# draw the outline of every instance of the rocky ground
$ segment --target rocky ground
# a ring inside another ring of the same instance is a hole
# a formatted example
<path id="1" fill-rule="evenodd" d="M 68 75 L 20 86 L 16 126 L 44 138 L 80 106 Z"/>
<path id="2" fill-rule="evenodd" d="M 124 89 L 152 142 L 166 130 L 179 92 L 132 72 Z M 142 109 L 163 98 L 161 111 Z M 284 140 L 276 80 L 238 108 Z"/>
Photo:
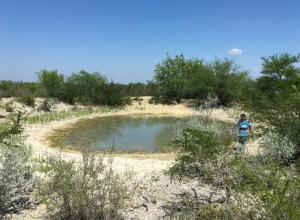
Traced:
<path id="1" fill-rule="evenodd" d="M 202 184 L 197 181 L 172 179 L 162 171 L 153 171 L 139 180 L 135 179 L 132 183 L 135 192 L 133 198 L 126 202 L 126 207 L 119 213 L 126 219 L 146 220 L 167 219 L 174 219 L 178 213 L 185 215 L 189 208 L 185 202 L 190 199 L 206 204 L 221 204 L 225 202 L 225 192 L 208 185 Z M 42 204 L 38 204 L 36 200 L 32 199 L 29 209 L 25 209 L 17 213 L 7 215 L 5 219 L 14 219 L 19 220 L 23 219 L 27 220 L 34 219 L 47 219 L 46 207 Z"/>
<path id="2" fill-rule="evenodd" d="M 154 172 L 150 175 L 146 176 L 142 182 L 138 186 L 137 192 L 133 199 L 128 204 L 127 208 L 121 212 L 125 219 L 173 219 L 176 214 L 180 213 L 184 215 L 185 213 L 190 207 L 186 207 L 185 200 L 194 199 L 202 203 L 213 203 L 220 204 L 225 202 L 225 193 L 208 185 L 202 184 L 197 181 L 187 180 L 178 180 L 172 179 L 167 175 L 161 172 Z"/>

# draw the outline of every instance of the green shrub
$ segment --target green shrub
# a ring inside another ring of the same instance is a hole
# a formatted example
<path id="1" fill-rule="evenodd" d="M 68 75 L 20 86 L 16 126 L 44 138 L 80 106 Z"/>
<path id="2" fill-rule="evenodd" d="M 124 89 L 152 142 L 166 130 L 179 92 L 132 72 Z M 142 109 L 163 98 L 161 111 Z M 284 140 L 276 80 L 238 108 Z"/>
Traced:
<path id="1" fill-rule="evenodd" d="M 211 219 L 221 220 L 244 219 L 242 220 L 259 219 L 263 219 L 260 214 L 254 211 L 248 211 L 244 209 L 233 203 L 226 204 L 213 203 L 202 201 L 197 200 L 194 195 L 185 194 L 182 199 L 177 202 L 176 206 L 170 204 L 165 207 L 166 210 L 170 219 L 194 219 L 213 220 Z M 250 208 L 252 204 L 246 203 L 244 200 L 244 205 Z"/>
<path id="2" fill-rule="evenodd" d="M 5 98 L 14 97 L 19 97 L 25 94 L 30 94 L 36 97 L 42 95 L 39 85 L 35 82 L 25 82 L 19 81 L 15 82 L 7 80 L 0 80 L 0 97 L 7 97 Z"/>
<path id="3" fill-rule="evenodd" d="M 120 106 L 125 104 L 124 102 L 123 95 L 122 95 L 119 87 L 115 83 L 111 82 L 111 83 L 105 85 L 104 90 L 105 99 L 104 104 L 108 105 L 109 106 Z"/>
<path id="4" fill-rule="evenodd" d="M 156 96 L 152 96 L 150 100 L 149 101 L 150 104 L 160 104 L 169 105 L 176 104 L 173 99 L 167 97 L 163 97 L 158 95 Z"/>
<path id="5" fill-rule="evenodd" d="M 47 112 L 50 112 L 51 111 L 51 107 L 50 100 L 48 99 L 47 99 L 43 100 L 43 101 L 39 107 L 39 110 Z"/>
<path id="6" fill-rule="evenodd" d="M 205 110 L 202 106 L 201 109 L 202 115 L 200 116 L 195 116 L 188 121 L 186 127 L 188 128 L 192 128 L 197 130 L 206 131 L 212 133 L 215 137 L 219 143 L 220 143 L 224 146 L 229 146 L 236 139 L 235 137 L 236 135 L 232 129 L 232 124 L 227 123 L 214 120 L 212 120 L 210 116 L 211 114 L 211 107 L 206 108 Z"/>
<path id="7" fill-rule="evenodd" d="M 244 88 L 248 86 L 250 80 L 247 71 L 241 70 L 239 66 L 235 64 L 234 60 L 230 60 L 225 58 L 226 59 L 216 59 L 211 63 L 210 67 L 214 75 L 213 92 L 217 97 L 219 101 L 219 104 L 226 106 L 230 105 L 234 101 L 238 101 L 241 97 L 245 96 L 243 93 Z"/>
<path id="8" fill-rule="evenodd" d="M 180 212 L 178 209 L 169 211 L 177 218 L 189 216 L 193 219 L 208 219 L 212 218 L 231 219 L 299 219 L 300 215 L 300 209 L 299 205 L 300 197 L 300 178 L 293 166 L 286 166 L 286 162 L 293 154 L 293 144 L 290 140 L 279 134 L 264 136 L 262 140 L 265 146 L 264 153 L 257 156 L 252 156 L 245 154 L 239 154 L 222 147 L 231 142 L 222 141 L 222 129 L 214 123 L 210 124 L 205 120 L 201 120 L 194 118 L 187 123 L 187 127 L 177 133 L 173 142 L 173 144 L 179 151 L 174 164 L 168 172 L 173 176 L 197 179 L 201 182 L 205 182 L 213 185 L 218 190 L 224 190 L 226 197 L 224 203 L 214 204 L 206 203 L 196 198 L 186 198 L 177 204 L 180 208 Z"/>
<path id="9" fill-rule="evenodd" d="M 267 133 L 261 138 L 261 146 L 263 150 L 263 154 L 268 157 L 270 157 L 277 161 L 278 163 L 283 164 L 287 164 L 292 160 L 295 153 L 296 149 L 295 145 L 286 137 L 283 137 L 278 134 L 271 131 Z"/>
<path id="10" fill-rule="evenodd" d="M 111 162 L 105 165 L 104 157 L 97 156 L 91 151 L 85 150 L 82 155 L 82 159 L 77 163 L 50 156 L 45 159 L 40 161 L 40 169 L 46 176 L 46 181 L 42 181 L 39 188 L 39 194 L 43 202 L 47 205 L 48 211 L 51 217 L 57 219 L 120 219 L 118 212 L 122 207 L 123 209 L 125 199 L 129 196 L 130 193 L 124 183 L 126 180 L 112 171 Z"/>
<path id="11" fill-rule="evenodd" d="M 279 135 L 281 138 L 286 139 L 295 147 L 294 153 L 289 163 L 291 163 L 300 158 L 300 137 L 299 133 L 300 127 L 300 93 L 296 93 L 287 97 L 282 97 L 277 99 L 277 101 L 260 103 L 258 109 L 255 109 L 254 117 L 259 123 L 259 129 L 263 135 L 271 132 Z"/>
<path id="12" fill-rule="evenodd" d="M 137 102 L 140 106 L 141 104 L 141 103 L 143 100 L 143 98 L 136 96 L 137 97 L 133 97 L 132 100 L 133 101 Z"/>
<path id="13" fill-rule="evenodd" d="M 11 212 L 16 212 L 21 208 L 25 206 L 29 205 L 29 192 L 32 191 L 33 186 L 34 182 L 32 176 L 33 170 L 31 162 L 31 152 L 30 147 L 24 144 L 23 139 L 21 135 L 22 131 L 21 124 L 21 118 L 19 114 L 12 122 L 4 124 L 0 124 L 0 220 L 2 215 Z"/>
<path id="14" fill-rule="evenodd" d="M 194 160 L 187 163 L 180 163 L 181 167 L 180 171 L 184 170 L 189 172 L 180 172 L 179 174 L 187 177 L 198 178 L 202 181 L 209 182 L 218 189 L 226 191 L 226 196 L 225 203 L 219 204 L 208 204 L 195 198 L 188 200 L 184 200 L 182 204 L 185 207 L 194 207 L 187 212 L 192 214 L 192 218 L 209 219 L 208 216 L 212 218 L 229 219 L 239 219 L 242 217 L 245 219 L 299 219 L 300 215 L 300 209 L 299 205 L 300 197 L 300 177 L 296 173 L 294 167 L 285 167 L 278 163 L 272 158 L 267 158 L 255 157 L 237 154 L 228 151 L 224 153 L 217 153 L 214 157 L 207 160 L 203 163 L 197 163 L 197 169 L 191 168 L 191 164 L 195 164 Z M 182 159 L 181 154 L 178 155 L 177 160 Z M 177 168 L 178 162 L 171 169 Z M 178 170 L 176 170 L 175 174 L 178 174 Z M 177 210 L 173 210 L 175 215 Z M 192 176 L 190 172 L 194 172 Z"/>
<path id="15" fill-rule="evenodd" d="M 62 92 L 62 88 L 64 83 L 64 78 L 63 74 L 58 73 L 58 71 L 56 70 L 49 71 L 47 70 L 41 70 L 38 74 L 39 83 L 46 92 L 48 97 L 58 97 L 60 96 Z"/>
<path id="16" fill-rule="evenodd" d="M 149 104 L 158 104 L 159 103 L 158 96 L 152 96 L 149 100 Z"/>
<path id="17" fill-rule="evenodd" d="M 149 101 L 150 104 L 155 104 L 155 105 L 160 103 L 160 99 L 159 98 L 161 97 L 157 96 L 152 96 Z"/>
<path id="18" fill-rule="evenodd" d="M 300 183 L 300 177 L 296 175 L 295 170 L 289 167 L 287 168 L 275 162 L 273 158 L 271 158 L 267 161 L 263 160 L 263 162 L 256 158 L 248 158 L 246 157 L 242 158 L 238 157 L 226 162 L 229 162 L 227 167 L 225 163 L 223 163 L 223 167 L 217 167 L 224 172 L 227 168 L 231 174 L 231 178 L 225 178 L 223 184 L 231 187 L 233 191 L 242 193 L 247 198 L 253 196 L 259 205 L 253 208 L 259 209 L 265 219 L 298 219 L 300 216 L 300 209 L 299 205 L 300 195 L 299 189 Z M 240 199 L 241 204 L 244 199 Z"/>
<path id="19" fill-rule="evenodd" d="M 12 140 L 14 136 L 21 135 L 23 131 L 22 122 L 23 119 L 21 113 L 16 114 L 18 115 L 14 115 L 10 118 L 10 121 L 4 122 L 0 124 L 0 143 L 5 145 L 6 141 L 10 141 L 11 138 Z"/>
<path id="20" fill-rule="evenodd" d="M 212 133 L 206 131 L 189 128 L 186 128 L 176 137 L 172 143 L 172 146 L 179 149 L 179 153 L 176 159 L 176 161 L 172 168 L 170 169 L 170 173 L 173 175 L 179 174 L 180 176 L 197 177 L 205 175 L 202 169 L 203 164 L 210 160 L 214 160 L 216 156 L 219 152 L 223 150 L 223 148 Z"/>
<path id="21" fill-rule="evenodd" d="M 90 97 L 86 96 L 79 96 L 74 98 L 74 103 L 78 104 L 87 105 L 92 105 L 93 103 L 93 102 Z"/>
<path id="22" fill-rule="evenodd" d="M 124 97 L 123 100 L 123 104 L 126 105 L 131 105 L 132 103 L 132 101 L 130 97 Z"/>
<path id="23" fill-rule="evenodd" d="M 25 95 L 27 96 L 23 96 L 19 98 L 19 101 L 27 106 L 34 107 L 35 105 L 35 101 L 33 97 L 29 95 Z"/>
<path id="24" fill-rule="evenodd" d="M 260 122 L 262 133 L 265 134 L 269 132 L 275 133 L 292 143 L 296 147 L 293 157 L 289 160 L 289 164 L 295 162 L 300 156 L 300 138 L 299 134 L 300 126 L 300 72 L 299 64 L 300 60 L 300 55 L 292 55 L 284 53 L 282 54 L 277 54 L 267 57 L 262 57 L 262 76 L 257 79 L 256 85 L 256 89 L 249 95 L 250 99 L 247 107 L 253 110 L 255 118 Z"/>
<path id="25" fill-rule="evenodd" d="M 211 92 L 213 87 L 214 75 L 209 66 L 204 63 L 204 61 L 196 58 L 191 59 L 187 59 L 182 55 L 178 55 L 173 58 L 168 55 L 161 63 L 157 64 L 155 70 L 154 82 L 159 90 L 160 95 L 170 100 L 179 100 L 185 98 L 205 98 L 209 92 Z"/>

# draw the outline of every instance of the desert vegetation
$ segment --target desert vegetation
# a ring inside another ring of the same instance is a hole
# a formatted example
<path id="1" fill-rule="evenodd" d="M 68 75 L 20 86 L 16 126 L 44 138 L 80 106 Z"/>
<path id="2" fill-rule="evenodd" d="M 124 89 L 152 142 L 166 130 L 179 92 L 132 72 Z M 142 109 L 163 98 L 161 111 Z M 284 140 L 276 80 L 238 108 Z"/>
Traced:
<path id="1" fill-rule="evenodd" d="M 256 132 L 260 137 L 262 152 L 255 156 L 244 154 L 238 154 L 230 149 L 218 136 L 217 130 L 212 130 L 202 126 L 192 127 L 182 130 L 173 142 L 180 150 L 175 163 L 170 169 L 170 174 L 177 178 L 187 177 L 215 185 L 226 192 L 226 199 L 222 205 L 209 204 L 193 199 L 187 200 L 191 203 L 185 207 L 193 207 L 181 213 L 175 212 L 174 216 L 186 216 L 188 212 L 192 218 L 209 219 L 215 218 L 220 219 L 296 219 L 300 218 L 299 195 L 299 143 L 298 139 L 299 127 L 299 88 L 300 70 L 295 64 L 299 62 L 299 56 L 293 56 L 286 54 L 282 54 L 263 58 L 263 64 L 262 77 L 258 78 L 254 85 L 256 89 L 254 93 L 250 93 L 251 99 L 245 102 L 245 108 L 251 110 L 253 119 L 257 121 L 259 125 Z M 196 124 L 202 124 L 201 120 Z"/>
<path id="2" fill-rule="evenodd" d="M 9 121 L 5 123 L 1 123 L 0 132 L 0 219 L 5 215 L 3 214 L 17 212 L 21 208 L 27 208 L 31 207 L 32 203 L 29 196 L 35 186 L 33 177 L 34 167 L 31 160 L 31 151 L 30 146 L 24 144 L 24 138 L 22 134 L 22 116 L 19 114 Z"/>
<path id="3" fill-rule="evenodd" d="M 160 92 L 158 97 L 164 100 L 171 100 L 192 99 L 205 100 L 208 96 L 210 94 L 217 96 L 220 105 L 228 105 L 235 101 L 239 101 L 244 93 L 245 93 L 251 81 L 248 75 L 247 71 L 243 70 L 231 60 L 227 59 L 216 59 L 210 63 L 206 63 L 202 60 L 198 59 L 186 59 L 182 54 L 173 58 L 169 56 L 156 66 L 154 82 L 156 83 Z"/>
<path id="4" fill-rule="evenodd" d="M 90 73 L 83 70 L 77 73 L 73 73 L 71 76 L 67 77 L 55 70 L 41 70 L 38 74 L 38 82 L 34 82 L 30 83 L 26 82 L 0 81 L 0 98 L 18 97 L 18 101 L 28 106 L 35 107 L 34 98 L 39 97 L 57 99 L 70 104 L 97 105 L 120 106 L 125 104 L 129 104 L 129 97 L 147 95 L 152 94 L 156 87 L 151 81 L 147 84 L 139 83 L 130 83 L 127 85 L 110 82 L 106 79 L 106 77 L 98 73 Z"/>
<path id="5" fill-rule="evenodd" d="M 200 182 L 214 185 L 225 192 L 225 200 L 220 204 L 210 204 L 193 196 L 188 196 L 182 200 L 182 205 L 183 209 L 179 211 L 170 206 L 171 213 L 174 217 L 185 217 L 205 219 L 234 219 L 238 218 L 249 219 L 298 219 L 300 214 L 299 205 L 299 186 L 300 182 L 299 173 L 294 165 L 286 165 L 287 158 L 291 158 L 291 152 L 295 147 L 286 139 L 273 138 L 271 140 L 269 134 L 262 137 L 263 147 L 263 153 L 255 156 L 246 154 L 241 154 L 229 148 L 228 145 L 218 138 L 219 134 L 206 128 L 205 126 L 200 126 L 182 130 L 173 143 L 180 150 L 175 163 L 168 172 L 175 178 L 183 178 L 196 179 Z M 280 143 L 281 150 L 277 149 Z M 203 122 L 199 120 L 199 125 Z"/>
<path id="6" fill-rule="evenodd" d="M 152 103 L 161 103 L 170 104 L 174 101 L 179 101 L 183 99 L 191 99 L 203 101 L 210 95 L 218 96 L 219 105 L 229 105 L 244 98 L 244 94 L 250 89 L 253 82 L 249 77 L 247 72 L 237 65 L 234 61 L 227 59 L 216 59 L 207 64 L 202 59 L 187 59 L 182 55 L 178 55 L 173 58 L 168 56 L 160 63 L 156 65 L 154 79 L 145 83 L 130 83 L 126 85 L 112 82 L 108 82 L 105 76 L 99 73 L 92 73 L 82 70 L 67 77 L 55 70 L 41 70 L 38 74 L 38 82 L 27 83 L 27 82 L 0 81 L 0 97 L 19 97 L 19 101 L 28 106 L 35 106 L 34 99 L 36 97 L 55 98 L 71 104 L 77 103 L 87 105 L 101 105 L 118 106 L 130 103 L 129 97 L 148 96 L 153 96 Z"/>
<path id="7" fill-rule="evenodd" d="M 123 208 L 126 200 L 133 194 L 134 188 L 129 189 L 128 184 L 131 180 L 131 176 L 130 171 L 121 176 L 113 171 L 111 166 L 113 158 L 109 157 L 96 155 L 92 147 L 88 145 L 82 148 L 82 157 L 80 161 L 67 161 L 60 157 L 49 155 L 38 158 L 33 158 L 31 152 L 31 148 L 24 143 L 23 130 L 23 119 L 21 114 L 18 114 L 9 121 L 1 124 L 0 139 L 0 219 L 24 209 L 34 209 L 40 203 L 47 205 L 47 216 L 52 219 L 120 219 L 119 210 Z"/>
<path id="8" fill-rule="evenodd" d="M 46 155 L 41 158 L 33 158 L 30 147 L 24 141 L 22 125 L 46 123 L 52 121 L 109 111 L 130 103 L 129 97 L 135 96 L 134 101 L 141 102 L 138 96 L 147 95 L 152 96 L 151 103 L 155 104 L 160 103 L 172 104 L 188 100 L 203 111 L 207 110 L 207 115 L 192 118 L 185 127 L 176 131 L 174 138 L 170 145 L 177 156 L 174 162 L 165 175 L 176 181 L 185 181 L 213 186 L 215 190 L 224 193 L 224 198 L 214 202 L 189 194 L 176 198 L 176 206 L 171 202 L 163 205 L 167 217 L 181 219 L 187 218 L 196 219 L 300 219 L 300 213 L 300 141 L 299 137 L 300 123 L 300 80 L 299 55 L 279 54 L 262 58 L 262 76 L 256 79 L 250 79 L 249 74 L 230 59 L 216 59 L 208 63 L 200 59 L 187 59 L 182 55 L 166 58 L 156 66 L 153 81 L 146 83 L 133 83 L 126 85 L 110 82 L 101 74 L 82 71 L 66 77 L 57 71 L 42 70 L 38 75 L 39 81 L 33 83 L 0 81 L 0 97 L 15 97 L 22 105 L 40 109 L 41 113 L 24 116 L 20 113 L 14 116 L 14 106 L 12 102 L 6 102 L 3 108 L 11 114 L 6 121 L 2 119 L 0 129 L 0 218 L 9 213 L 17 212 L 21 209 L 30 208 L 42 203 L 47 205 L 47 217 L 54 219 L 123 219 L 127 203 L 132 198 L 133 186 L 128 183 L 134 182 L 125 174 L 118 174 L 113 169 L 111 160 L 99 155 L 89 146 L 84 145 L 80 160 L 66 160 L 60 156 Z M 259 144 L 260 151 L 255 154 L 241 154 L 232 149 L 233 137 L 221 125 L 210 121 L 209 111 L 212 107 L 229 106 L 239 105 L 244 111 L 249 112 L 251 120 L 257 124 L 254 135 Z M 52 111 L 52 100 L 59 100 L 70 104 L 70 109 L 63 111 Z M 37 97 L 43 97 L 41 104 L 37 106 Z M 159 204 L 156 199 L 151 197 L 150 203 Z M 143 203 L 140 207 L 148 207 Z"/>
<path id="9" fill-rule="evenodd" d="M 130 182 L 130 175 L 126 175 L 120 176 L 113 171 L 111 166 L 112 158 L 106 162 L 104 156 L 96 156 L 94 151 L 91 147 L 87 146 L 82 150 L 82 157 L 80 161 L 67 161 L 58 157 L 49 156 L 39 161 L 39 165 L 38 170 L 46 176 L 45 180 L 41 180 L 38 188 L 40 201 L 47 205 L 49 217 L 55 219 L 121 219 L 119 210 L 123 208 L 126 200 L 133 194 L 133 191 L 129 191 L 128 182 Z"/>

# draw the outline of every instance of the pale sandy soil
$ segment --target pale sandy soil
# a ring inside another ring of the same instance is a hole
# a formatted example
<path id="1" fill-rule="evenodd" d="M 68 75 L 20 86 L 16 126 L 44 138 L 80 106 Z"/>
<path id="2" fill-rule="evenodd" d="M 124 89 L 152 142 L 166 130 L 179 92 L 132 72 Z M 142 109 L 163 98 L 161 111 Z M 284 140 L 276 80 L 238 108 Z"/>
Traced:
<path id="1" fill-rule="evenodd" d="M 231 109 L 223 108 L 213 109 L 209 111 L 201 111 L 188 107 L 183 104 L 171 105 L 153 105 L 148 103 L 149 97 L 144 97 L 140 103 L 135 102 L 121 110 L 104 113 L 99 113 L 83 117 L 67 119 L 59 121 L 55 121 L 45 124 L 33 125 L 26 127 L 25 132 L 26 137 L 26 142 L 32 146 L 33 154 L 36 157 L 43 156 L 47 154 L 61 155 L 65 160 L 78 160 L 80 156 L 79 152 L 69 151 L 61 151 L 57 149 L 49 147 L 49 142 L 47 138 L 50 136 L 55 129 L 61 129 L 69 126 L 84 118 L 102 117 L 116 115 L 143 114 L 152 114 L 158 116 L 164 116 L 168 115 L 177 116 L 188 116 L 209 114 L 211 118 L 222 121 L 235 123 L 240 113 L 238 109 Z M 174 155 L 166 154 L 133 154 L 129 155 L 123 154 L 114 156 L 113 169 L 117 172 L 122 173 L 130 170 L 135 173 L 134 180 L 149 189 L 149 184 L 154 184 L 158 185 L 153 188 L 157 193 L 161 189 L 161 185 L 172 186 L 170 193 L 171 197 L 175 195 L 182 188 L 182 190 L 189 189 L 189 190 L 196 185 L 185 185 L 181 183 L 170 183 L 170 180 L 165 176 L 163 171 L 167 169 L 173 163 Z M 126 217 L 135 217 L 135 219 L 144 219 L 147 215 L 147 219 L 159 219 L 158 214 L 163 211 L 156 205 L 154 205 L 152 214 L 148 209 L 143 211 L 141 208 L 131 209 L 127 209 Z M 42 219 L 45 212 L 45 207 L 40 205 L 36 210 L 31 210 L 23 211 L 21 214 L 12 216 L 13 219 Z M 257 142 L 249 144 L 248 152 L 252 153 L 257 151 Z M 156 183 L 151 182 L 150 179 L 154 176 L 161 177 L 161 180 Z M 200 194 L 204 192 L 204 187 L 206 191 L 209 186 L 198 187 Z M 144 195 L 148 194 L 144 191 L 143 191 Z"/>
<path id="2" fill-rule="evenodd" d="M 35 102 L 35 106 L 33 107 L 27 106 L 24 104 L 19 102 L 17 98 L 12 97 L 10 98 L 1 98 L 0 101 L 0 113 L 4 113 L 2 114 L 7 115 L 10 113 L 5 112 L 5 105 L 8 104 L 12 107 L 14 112 L 16 112 L 20 111 L 26 114 L 35 114 L 39 113 L 40 110 L 39 109 L 45 99 L 46 98 L 34 98 Z M 51 105 L 51 111 L 65 111 L 70 110 L 73 106 L 62 102 L 58 100 L 53 99 L 49 100 L 49 101 Z"/>
<path id="3" fill-rule="evenodd" d="M 61 154 L 64 159 L 78 159 L 81 155 L 77 152 L 65 151 L 61 152 L 60 150 L 49 147 L 49 143 L 47 139 L 55 129 L 61 129 L 69 126 L 77 122 L 78 120 L 86 118 L 101 117 L 116 115 L 143 114 L 151 114 L 157 116 L 165 116 L 170 115 L 179 117 L 203 114 L 208 114 L 207 111 L 200 111 L 187 107 L 183 104 L 173 105 L 153 105 L 148 103 L 149 97 L 144 97 L 141 103 L 136 102 L 131 105 L 126 107 L 122 110 L 103 113 L 99 113 L 87 116 L 51 122 L 46 124 L 41 124 L 28 126 L 25 130 L 26 142 L 31 145 L 35 156 L 42 156 L 46 154 Z M 139 155 L 133 154 L 134 156 L 123 155 L 114 157 L 114 165 L 116 170 L 121 171 L 132 169 L 138 174 L 143 173 L 142 176 L 150 172 L 165 169 L 172 163 L 171 157 L 161 154 L 143 155 Z M 220 108 L 221 109 L 212 109 L 209 114 L 214 119 L 229 122 L 235 122 L 235 119 L 232 117 L 236 110 Z"/>
<path id="4" fill-rule="evenodd" d="M 60 153 L 64 159 L 78 159 L 81 155 L 77 152 L 67 151 L 61 152 L 60 150 L 49 147 L 48 137 L 57 129 L 61 130 L 64 128 L 71 126 L 79 120 L 84 119 L 90 119 L 96 117 L 101 117 L 117 115 L 131 115 L 135 114 L 154 115 L 158 117 L 169 116 L 183 117 L 197 115 L 208 115 L 213 119 L 233 123 L 237 121 L 240 113 L 238 109 L 228 108 L 217 108 L 209 110 L 201 110 L 188 107 L 184 104 L 170 105 L 157 105 L 149 104 L 150 97 L 143 97 L 143 101 L 139 102 L 135 102 L 131 105 L 120 110 L 103 113 L 98 113 L 86 116 L 55 121 L 45 124 L 30 125 L 25 130 L 26 142 L 31 145 L 35 156 L 42 156 L 47 153 L 54 154 Z M 115 156 L 114 158 L 118 167 L 115 168 L 118 170 L 122 170 L 126 167 L 133 167 L 139 171 L 145 172 L 160 169 L 169 165 L 170 163 L 169 159 L 173 158 L 172 155 L 168 156 L 164 154 L 130 154 L 134 156 L 129 157 L 125 153 L 120 156 Z M 252 152 L 256 151 L 256 144 L 250 141 L 248 151 Z"/>

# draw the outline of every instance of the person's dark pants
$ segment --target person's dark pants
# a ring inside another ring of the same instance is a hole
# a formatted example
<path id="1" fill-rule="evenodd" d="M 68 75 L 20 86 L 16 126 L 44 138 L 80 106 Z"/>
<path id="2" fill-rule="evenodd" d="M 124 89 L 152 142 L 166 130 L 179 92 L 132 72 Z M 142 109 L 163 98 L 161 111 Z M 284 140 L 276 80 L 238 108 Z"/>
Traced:
<path id="1" fill-rule="evenodd" d="M 239 136 L 238 138 L 239 146 L 239 150 L 240 152 L 244 152 L 245 150 L 245 145 L 248 139 L 248 136 Z"/>

